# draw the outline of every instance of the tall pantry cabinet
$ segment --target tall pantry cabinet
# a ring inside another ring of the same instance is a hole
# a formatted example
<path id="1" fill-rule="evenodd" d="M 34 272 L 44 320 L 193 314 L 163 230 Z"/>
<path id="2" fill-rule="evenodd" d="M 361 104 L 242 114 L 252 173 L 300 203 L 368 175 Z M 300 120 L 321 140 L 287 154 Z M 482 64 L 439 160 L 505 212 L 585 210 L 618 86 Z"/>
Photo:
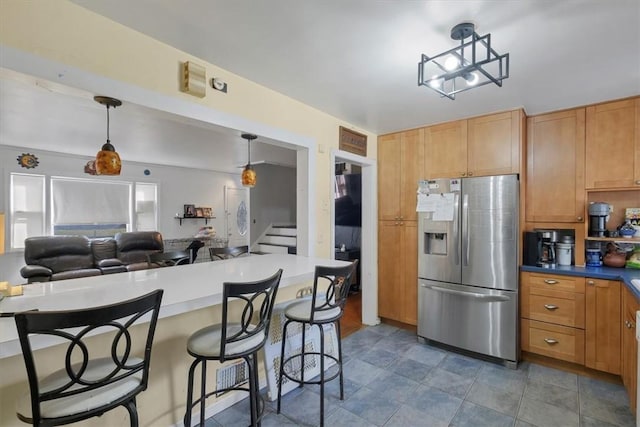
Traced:
<path id="1" fill-rule="evenodd" d="M 380 136 L 378 140 L 378 309 L 380 317 L 413 325 L 417 325 L 417 236 L 416 193 L 418 180 L 423 179 L 424 167 L 424 153 L 423 128 Z"/>

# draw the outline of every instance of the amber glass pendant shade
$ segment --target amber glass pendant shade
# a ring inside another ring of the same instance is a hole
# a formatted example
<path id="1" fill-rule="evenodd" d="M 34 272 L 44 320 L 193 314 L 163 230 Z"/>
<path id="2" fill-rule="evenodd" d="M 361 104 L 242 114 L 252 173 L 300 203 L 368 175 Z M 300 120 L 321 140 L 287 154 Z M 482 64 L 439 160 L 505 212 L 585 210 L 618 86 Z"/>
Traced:
<path id="1" fill-rule="evenodd" d="M 95 163 L 96 175 L 120 175 L 121 171 L 121 160 L 119 155 L 110 141 L 109 136 L 109 108 L 112 107 L 114 108 L 123 104 L 121 101 L 114 98 L 99 96 L 95 96 L 93 100 L 107 107 L 107 141 L 101 148 L 101 150 L 97 153 Z"/>
<path id="2" fill-rule="evenodd" d="M 257 179 L 256 173 L 252 167 L 252 166 L 248 164 L 244 169 L 242 173 L 242 185 L 246 187 L 252 188 L 256 185 Z"/>
<path id="3" fill-rule="evenodd" d="M 97 154 L 95 164 L 96 170 L 96 174 L 101 175 L 120 175 L 121 169 L 121 160 L 119 155 L 108 141 Z"/>

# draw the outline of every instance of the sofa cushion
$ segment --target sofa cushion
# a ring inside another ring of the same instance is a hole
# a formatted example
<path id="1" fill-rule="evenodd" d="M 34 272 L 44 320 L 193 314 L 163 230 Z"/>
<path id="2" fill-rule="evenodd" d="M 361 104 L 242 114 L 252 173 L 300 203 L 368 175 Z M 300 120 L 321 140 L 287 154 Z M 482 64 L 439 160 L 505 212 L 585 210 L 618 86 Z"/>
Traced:
<path id="1" fill-rule="evenodd" d="M 147 254 L 159 252 L 163 252 L 164 247 L 161 233 L 155 232 L 135 232 L 117 233 L 114 239 L 117 247 L 117 257 L 126 264 L 143 263 L 147 264 Z"/>
<path id="2" fill-rule="evenodd" d="M 31 264 L 40 265 L 51 269 L 55 275 L 55 273 L 71 270 L 90 269 L 94 268 L 94 262 L 90 239 L 85 236 L 39 236 L 25 239 L 25 249 L 24 256 L 26 264 Z"/>
<path id="3" fill-rule="evenodd" d="M 93 254 L 94 260 L 96 266 L 100 266 L 101 261 L 110 259 L 112 260 L 116 258 L 116 241 L 112 238 L 100 238 L 91 240 L 91 246 Z"/>
<path id="4" fill-rule="evenodd" d="M 90 268 L 88 269 L 80 269 L 64 271 L 55 273 L 51 276 L 51 280 L 61 280 L 79 278 L 83 277 L 98 276 L 102 275 L 102 271 L 97 268 Z"/>

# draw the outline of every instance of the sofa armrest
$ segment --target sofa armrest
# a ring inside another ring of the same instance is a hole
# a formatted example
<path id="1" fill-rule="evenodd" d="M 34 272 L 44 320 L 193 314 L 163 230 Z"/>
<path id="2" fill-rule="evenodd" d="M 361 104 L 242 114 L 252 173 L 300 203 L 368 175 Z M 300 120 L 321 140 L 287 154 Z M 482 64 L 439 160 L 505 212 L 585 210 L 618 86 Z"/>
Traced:
<path id="1" fill-rule="evenodd" d="M 110 258 L 108 259 L 104 259 L 99 261 L 97 265 L 97 267 L 103 269 L 101 268 L 120 266 L 124 266 L 124 264 L 120 259 L 114 258 Z"/>
<path id="2" fill-rule="evenodd" d="M 30 279 L 36 277 L 50 278 L 53 273 L 52 269 L 39 265 L 26 265 L 21 268 L 20 273 L 23 278 Z"/>

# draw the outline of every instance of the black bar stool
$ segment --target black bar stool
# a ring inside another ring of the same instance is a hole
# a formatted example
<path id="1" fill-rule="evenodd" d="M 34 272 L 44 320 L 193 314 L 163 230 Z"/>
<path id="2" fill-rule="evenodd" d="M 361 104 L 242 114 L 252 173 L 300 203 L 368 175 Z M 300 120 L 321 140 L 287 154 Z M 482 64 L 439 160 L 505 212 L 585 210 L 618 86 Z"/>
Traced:
<path id="1" fill-rule="evenodd" d="M 93 308 L 69 311 L 36 311 L 17 313 L 15 319 L 28 377 L 30 393 L 17 402 L 17 416 L 21 421 L 38 426 L 50 426 L 66 424 L 98 416 L 119 406 L 124 406 L 129 412 L 131 426 L 138 426 L 136 396 L 147 388 L 152 343 L 163 291 L 157 290 L 146 295 L 119 303 Z M 38 358 L 33 356 L 31 342 L 34 335 L 47 335 L 66 341 L 67 349 L 59 363 L 63 368 L 43 378 L 38 376 L 37 364 Z M 93 331 L 107 329 L 114 330 L 111 345 L 86 339 Z M 131 333 L 130 329 L 135 325 L 146 326 L 146 334 Z M 143 355 L 137 355 L 137 347 L 142 347 Z M 149 313 L 152 318 L 147 323 L 143 320 Z M 102 357 L 94 357 L 102 352 Z"/>
<path id="2" fill-rule="evenodd" d="M 340 322 L 349 292 L 351 281 L 359 260 L 355 260 L 352 264 L 341 267 L 316 266 L 312 295 L 311 299 L 306 299 L 292 303 L 286 308 L 284 313 L 286 320 L 283 328 L 279 375 L 278 380 L 278 390 L 277 413 L 281 411 L 282 381 L 283 377 L 298 383 L 300 388 L 305 384 L 320 384 L 320 426 L 324 426 L 324 383 L 340 376 L 340 399 L 344 401 L 344 394 L 340 329 Z M 301 352 L 285 358 L 285 349 L 287 333 L 287 328 L 291 322 L 302 323 L 302 337 Z M 338 357 L 325 353 L 324 325 L 334 324 L 336 329 L 338 348 Z M 319 351 L 305 351 L 305 333 L 308 325 L 318 327 L 320 335 L 319 343 L 320 347 Z M 320 380 L 305 379 L 304 374 L 305 360 L 307 356 L 319 359 L 320 371 Z M 339 368 L 328 377 L 325 377 L 325 358 L 333 360 Z M 326 289 L 319 289 L 319 283 L 326 285 Z M 299 373 L 295 372 L 296 368 L 300 369 Z"/>
<path id="3" fill-rule="evenodd" d="M 205 425 L 205 403 L 207 398 L 214 394 L 234 390 L 243 390 L 249 392 L 251 412 L 251 426 L 259 426 L 264 406 L 259 394 L 258 367 L 257 354 L 266 342 L 273 308 L 282 273 L 281 268 L 273 276 L 261 281 L 242 283 L 223 283 L 222 322 L 199 330 L 190 336 L 187 345 L 187 352 L 196 359 L 189 369 L 186 412 L 184 418 L 184 427 L 191 427 L 192 409 L 200 403 L 200 427 Z M 226 361 L 243 358 L 247 364 L 249 376 L 249 386 L 243 388 L 242 384 L 206 393 L 206 362 L 213 359 L 222 363 Z M 195 369 L 201 363 L 201 396 L 193 402 L 193 386 Z M 235 306 L 231 313 L 228 308 L 229 303 L 240 302 L 245 305 L 241 307 Z"/>

